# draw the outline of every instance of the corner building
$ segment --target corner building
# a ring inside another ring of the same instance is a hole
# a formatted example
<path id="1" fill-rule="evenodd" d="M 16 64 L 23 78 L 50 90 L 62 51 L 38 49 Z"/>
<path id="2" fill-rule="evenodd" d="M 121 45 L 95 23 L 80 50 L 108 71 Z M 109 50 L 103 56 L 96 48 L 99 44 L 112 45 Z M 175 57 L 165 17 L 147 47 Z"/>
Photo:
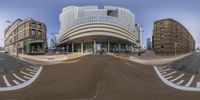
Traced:
<path id="1" fill-rule="evenodd" d="M 195 49 L 195 41 L 191 34 L 182 24 L 175 20 L 170 18 L 168 19 L 164 19 L 156 21 L 155 21 L 154 25 L 153 34 L 152 40 L 153 38 L 153 48 L 154 52 L 158 55 L 169 55 L 182 54 L 194 51 Z"/>
<path id="2" fill-rule="evenodd" d="M 47 46 L 46 37 L 46 25 L 43 23 L 35 20 L 31 18 L 29 18 L 25 20 L 18 19 L 11 24 L 8 28 L 6 28 L 4 36 L 5 40 L 4 42 L 5 46 L 5 51 L 12 55 L 23 54 L 44 54 L 46 51 Z"/>
<path id="3" fill-rule="evenodd" d="M 63 8 L 62 12 L 60 15 L 60 31 L 58 35 L 57 34 L 57 39 L 58 47 L 60 47 L 63 51 L 68 52 L 74 52 L 89 53 L 94 52 L 92 53 L 101 52 L 129 52 L 133 51 L 135 47 L 139 45 L 136 41 L 139 37 L 139 31 L 138 33 L 135 27 L 135 18 L 134 14 L 129 11 L 128 9 L 117 7 L 110 6 L 106 6 L 105 5 L 103 9 L 100 9 L 96 6 L 80 6 L 82 7 L 74 6 L 71 6 Z"/>

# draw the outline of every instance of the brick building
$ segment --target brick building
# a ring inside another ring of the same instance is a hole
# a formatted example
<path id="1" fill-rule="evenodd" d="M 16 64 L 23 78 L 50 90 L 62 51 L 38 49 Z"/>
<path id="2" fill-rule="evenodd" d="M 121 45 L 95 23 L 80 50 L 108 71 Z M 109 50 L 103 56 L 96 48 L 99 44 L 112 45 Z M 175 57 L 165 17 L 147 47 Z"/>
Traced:
<path id="1" fill-rule="evenodd" d="M 154 24 L 153 34 L 152 39 L 154 40 L 152 41 L 153 47 L 152 45 L 154 52 L 158 55 L 173 55 L 186 53 L 191 52 L 195 50 L 195 41 L 194 39 L 188 30 L 180 23 L 173 19 L 160 19 L 162 20 L 155 21 Z"/>
<path id="2" fill-rule="evenodd" d="M 46 27 L 44 23 L 37 21 L 31 18 L 24 20 L 18 19 L 12 23 L 9 27 L 5 29 L 5 35 L 4 33 L 5 42 L 4 40 L 5 48 L 5 52 L 7 52 L 12 55 L 23 54 L 42 54 L 46 52 L 47 43 L 46 42 Z"/>

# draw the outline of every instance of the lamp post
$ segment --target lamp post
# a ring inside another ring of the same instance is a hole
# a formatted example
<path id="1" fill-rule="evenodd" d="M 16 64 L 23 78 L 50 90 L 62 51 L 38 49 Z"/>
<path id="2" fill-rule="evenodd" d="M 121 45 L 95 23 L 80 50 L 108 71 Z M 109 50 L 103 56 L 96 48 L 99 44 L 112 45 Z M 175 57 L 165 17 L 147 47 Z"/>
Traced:
<path id="1" fill-rule="evenodd" d="M 174 45 L 175 49 L 175 57 L 177 54 L 177 34 L 175 37 L 175 41 Z"/>
<path id="2" fill-rule="evenodd" d="M 177 42 L 176 41 L 174 45 L 175 47 L 175 55 L 176 57 L 176 53 L 177 49 L 176 51 L 177 46 Z"/>

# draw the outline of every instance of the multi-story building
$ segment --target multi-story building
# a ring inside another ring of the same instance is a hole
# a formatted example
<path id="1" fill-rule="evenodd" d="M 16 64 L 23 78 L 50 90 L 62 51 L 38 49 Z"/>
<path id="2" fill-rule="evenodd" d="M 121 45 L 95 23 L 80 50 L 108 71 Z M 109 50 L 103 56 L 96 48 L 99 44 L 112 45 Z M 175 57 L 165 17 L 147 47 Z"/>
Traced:
<path id="1" fill-rule="evenodd" d="M 146 39 L 147 45 L 147 49 L 150 50 L 152 49 L 152 43 L 150 38 L 148 38 Z"/>
<path id="2" fill-rule="evenodd" d="M 5 52 L 7 52 L 12 55 L 25 54 L 42 54 L 46 52 L 47 43 L 46 42 L 46 27 L 44 23 L 37 21 L 31 18 L 24 20 L 18 19 L 12 23 L 9 27 L 5 29 L 5 35 L 4 33 L 5 42 L 4 40 L 5 48 Z"/>
<path id="3" fill-rule="evenodd" d="M 137 32 L 135 24 L 135 16 L 130 10 L 123 8 L 111 6 L 106 6 L 105 5 L 103 9 L 100 9 L 96 6 L 80 6 L 82 7 L 75 6 L 71 6 L 63 8 L 62 12 L 60 15 L 60 34 L 57 35 L 57 42 L 59 47 L 61 47 L 64 51 L 69 52 L 80 52 L 84 53 L 91 52 L 96 52 L 100 51 L 107 52 L 115 52 L 132 51 L 134 47 L 138 45 L 139 44 L 135 41 L 139 39 L 139 32 Z"/>
<path id="4" fill-rule="evenodd" d="M 173 19 L 161 19 L 163 20 L 159 20 L 154 23 L 153 36 L 153 48 L 155 53 L 159 55 L 173 55 L 185 53 L 190 52 L 195 50 L 195 41 L 194 39 L 188 30 L 180 23 Z"/>

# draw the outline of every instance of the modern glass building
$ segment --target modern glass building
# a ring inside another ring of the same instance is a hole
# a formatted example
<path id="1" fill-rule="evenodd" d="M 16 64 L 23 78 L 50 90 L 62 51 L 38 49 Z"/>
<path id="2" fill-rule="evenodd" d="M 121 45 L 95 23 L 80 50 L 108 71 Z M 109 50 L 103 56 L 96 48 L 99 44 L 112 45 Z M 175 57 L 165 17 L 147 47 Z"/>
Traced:
<path id="1" fill-rule="evenodd" d="M 134 48 L 139 47 L 139 43 L 137 43 L 137 39 L 138 41 L 140 37 L 140 32 L 136 31 L 135 16 L 130 10 L 123 8 L 111 6 L 106 6 L 105 5 L 103 9 L 100 9 L 96 6 L 80 6 L 82 7 L 74 6 L 71 6 L 63 8 L 62 12 L 60 15 L 60 31 L 58 35 L 57 36 L 57 41 L 58 47 L 62 50 L 66 52 L 79 52 L 83 53 L 98 52 L 129 52 L 134 51 Z"/>

